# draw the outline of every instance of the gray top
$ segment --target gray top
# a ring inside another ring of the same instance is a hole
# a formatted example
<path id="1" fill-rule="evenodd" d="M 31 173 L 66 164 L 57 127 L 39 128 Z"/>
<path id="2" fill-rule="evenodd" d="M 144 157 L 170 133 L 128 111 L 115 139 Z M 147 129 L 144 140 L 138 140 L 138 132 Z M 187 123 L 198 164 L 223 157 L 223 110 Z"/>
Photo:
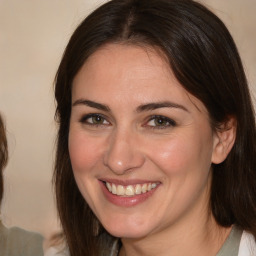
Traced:
<path id="1" fill-rule="evenodd" d="M 238 256 L 241 238 L 243 231 L 234 225 L 229 235 L 223 245 L 219 251 L 216 256 Z M 118 244 L 118 240 L 116 240 L 113 245 L 112 248 L 110 255 L 111 256 L 118 256 L 119 245 Z"/>
<path id="2" fill-rule="evenodd" d="M 225 242 L 219 251 L 216 256 L 236 256 L 238 255 L 241 238 L 243 231 L 237 227 L 235 226 L 233 226 L 231 231 Z"/>
<path id="3" fill-rule="evenodd" d="M 8 229 L 0 222 L 0 255 L 3 256 L 43 256 L 43 245 L 42 247 L 43 238 L 41 235 L 31 232 L 26 231 L 22 229 L 16 227 Z"/>

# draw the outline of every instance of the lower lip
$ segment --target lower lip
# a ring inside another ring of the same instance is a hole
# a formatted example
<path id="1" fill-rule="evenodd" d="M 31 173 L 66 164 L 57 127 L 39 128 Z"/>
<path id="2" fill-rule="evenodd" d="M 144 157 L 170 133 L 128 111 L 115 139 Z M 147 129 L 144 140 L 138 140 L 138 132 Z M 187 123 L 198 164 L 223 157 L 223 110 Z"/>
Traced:
<path id="1" fill-rule="evenodd" d="M 99 181 L 101 185 L 103 192 L 108 201 L 118 206 L 125 207 L 131 207 L 139 204 L 142 203 L 151 197 L 156 191 L 159 185 L 155 188 L 145 193 L 143 193 L 139 195 L 130 196 L 128 197 L 115 195 L 110 192 L 108 190 L 103 182 Z"/>

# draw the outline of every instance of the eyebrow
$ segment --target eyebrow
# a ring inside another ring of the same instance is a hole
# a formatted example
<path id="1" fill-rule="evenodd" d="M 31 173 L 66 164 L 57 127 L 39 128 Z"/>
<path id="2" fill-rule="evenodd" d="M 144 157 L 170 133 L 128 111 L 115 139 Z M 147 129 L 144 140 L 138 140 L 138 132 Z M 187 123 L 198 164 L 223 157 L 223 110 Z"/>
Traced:
<path id="1" fill-rule="evenodd" d="M 175 103 L 167 101 L 162 102 L 152 103 L 142 105 L 137 108 L 136 111 L 139 112 L 148 111 L 157 109 L 162 108 L 175 108 L 183 110 L 187 112 L 189 112 L 189 110 L 185 107 L 182 105 Z"/>
<path id="2" fill-rule="evenodd" d="M 165 102 L 160 102 L 144 104 L 139 106 L 136 108 L 136 112 L 141 113 L 139 112 L 149 111 L 161 108 L 175 108 L 183 110 L 187 112 L 189 112 L 189 110 L 185 107 L 182 105 L 168 101 L 163 101 Z M 77 99 L 71 106 L 84 105 L 94 108 L 104 111 L 109 112 L 111 112 L 110 108 L 106 105 L 92 101 L 84 99 Z"/>
<path id="3" fill-rule="evenodd" d="M 85 105 L 90 107 L 98 109 L 103 111 L 110 112 L 110 108 L 106 105 L 98 103 L 93 101 L 83 99 L 79 99 L 75 101 L 72 105 L 73 106 L 81 105 Z"/>

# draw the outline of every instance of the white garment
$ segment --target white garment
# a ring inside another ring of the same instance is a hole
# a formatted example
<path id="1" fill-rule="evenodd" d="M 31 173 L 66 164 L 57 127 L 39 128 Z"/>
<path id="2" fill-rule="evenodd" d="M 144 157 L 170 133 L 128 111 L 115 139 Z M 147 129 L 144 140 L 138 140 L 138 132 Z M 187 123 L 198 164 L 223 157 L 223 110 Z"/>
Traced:
<path id="1" fill-rule="evenodd" d="M 240 243 L 238 256 L 256 256 L 256 243 L 254 238 L 253 235 L 245 231 L 244 231 L 242 235 Z"/>
<path id="2" fill-rule="evenodd" d="M 46 248 L 44 255 L 45 256 L 69 256 L 69 254 L 68 250 L 65 249 L 65 250 L 55 247 L 51 247 L 47 249 Z"/>

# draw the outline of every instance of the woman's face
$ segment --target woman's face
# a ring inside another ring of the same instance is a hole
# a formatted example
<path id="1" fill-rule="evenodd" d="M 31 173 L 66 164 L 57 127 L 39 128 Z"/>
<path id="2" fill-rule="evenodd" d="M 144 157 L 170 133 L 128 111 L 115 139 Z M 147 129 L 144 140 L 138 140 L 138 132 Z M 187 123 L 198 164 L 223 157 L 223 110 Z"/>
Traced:
<path id="1" fill-rule="evenodd" d="M 145 49 L 140 47 L 114 44 L 109 44 L 96 51 L 85 63 L 74 79 L 72 91 L 72 108 L 69 137 L 69 151 L 74 174 L 79 190 L 103 226 L 113 235 L 118 237 L 137 238 L 165 231 L 180 225 L 185 227 L 208 212 L 209 191 L 211 176 L 210 168 L 213 160 L 218 139 L 211 128 L 207 111 L 203 104 L 184 89 L 175 78 L 165 59 L 152 49 Z"/>

